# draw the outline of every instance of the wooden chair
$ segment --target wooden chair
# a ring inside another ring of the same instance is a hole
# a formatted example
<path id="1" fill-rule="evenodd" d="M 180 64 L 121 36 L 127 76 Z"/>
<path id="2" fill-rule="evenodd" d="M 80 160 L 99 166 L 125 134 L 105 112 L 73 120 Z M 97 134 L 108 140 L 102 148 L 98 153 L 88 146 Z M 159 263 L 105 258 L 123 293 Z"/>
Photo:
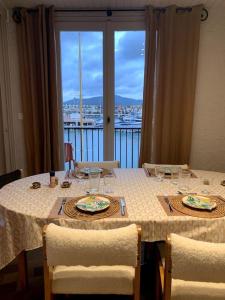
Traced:
<path id="1" fill-rule="evenodd" d="M 144 168 L 149 169 L 154 169 L 155 167 L 160 166 L 167 168 L 168 166 L 168 168 L 173 166 L 174 167 L 180 168 L 184 169 L 184 170 L 189 168 L 190 167 L 186 164 L 181 165 L 169 164 L 157 164 L 145 163 L 141 166 Z"/>
<path id="2" fill-rule="evenodd" d="M 121 228 L 109 230 L 80 230 L 62 227 L 52 224 L 44 227 L 43 233 L 44 267 L 45 300 L 53 299 L 53 294 L 116 294 L 133 295 L 135 300 L 140 300 L 140 256 L 141 234 L 141 229 L 134 224 Z"/>
<path id="3" fill-rule="evenodd" d="M 166 243 L 166 247 L 165 264 L 162 263 L 162 259 L 159 265 L 159 271 L 161 280 L 162 292 L 162 299 L 165 300 L 210 300 L 210 299 L 217 300 L 225 299 L 225 244 L 219 243 L 211 243 L 193 240 L 175 234 L 171 234 Z"/>
<path id="4" fill-rule="evenodd" d="M 80 168 L 89 167 L 96 167 L 108 169 L 119 168 L 120 166 L 120 162 L 116 160 L 114 161 L 107 161 L 91 162 L 76 162 L 76 167 Z"/>
<path id="5" fill-rule="evenodd" d="M 22 170 L 20 169 L 18 169 L 16 170 L 6 174 L 1 175 L 0 178 L 0 188 L 1 188 L 5 185 L 14 181 L 22 178 Z"/>
<path id="6" fill-rule="evenodd" d="M 73 150 L 73 148 L 71 143 L 64 143 L 64 162 L 67 163 L 68 161 L 69 165 L 69 170 L 71 170 L 71 161 L 74 165 Z"/>
<path id="7" fill-rule="evenodd" d="M 26 251 L 22 251 L 17 257 L 18 275 L 18 289 L 21 290 L 27 288 L 28 284 L 27 267 Z M 7 184 L 8 184 L 23 177 L 23 171 L 22 169 L 18 169 L 16 170 L 11 172 L 0 176 L 0 188 L 1 188 Z"/>

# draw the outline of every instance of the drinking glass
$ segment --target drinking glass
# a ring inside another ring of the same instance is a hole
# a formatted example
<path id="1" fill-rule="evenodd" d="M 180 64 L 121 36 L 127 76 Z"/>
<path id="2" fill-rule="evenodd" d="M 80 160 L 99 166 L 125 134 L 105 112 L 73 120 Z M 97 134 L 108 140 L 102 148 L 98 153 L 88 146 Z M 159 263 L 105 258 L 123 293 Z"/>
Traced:
<path id="1" fill-rule="evenodd" d="M 202 194 L 208 195 L 213 191 L 211 191 L 214 180 L 214 178 L 205 178 L 201 179 L 201 181 L 204 186 L 202 190 L 201 191 Z M 207 187 L 210 185 L 211 185 L 211 187 Z"/>
<path id="2" fill-rule="evenodd" d="M 100 181 L 100 172 L 90 172 L 89 175 L 89 180 L 88 178 L 89 184 L 89 192 L 92 194 L 98 193 L 99 189 Z"/>
<path id="3" fill-rule="evenodd" d="M 165 175 L 165 171 L 162 167 L 158 166 L 156 166 L 155 169 L 155 175 L 157 179 L 159 182 L 163 181 L 164 175 Z"/>
<path id="4" fill-rule="evenodd" d="M 104 178 L 104 192 L 107 193 L 113 193 L 114 191 L 115 180 L 114 176 L 110 175 L 105 175 Z"/>
<path id="5" fill-rule="evenodd" d="M 171 170 L 171 183 L 175 185 L 178 185 L 180 173 L 180 171 L 179 167 L 172 167 Z"/>
<path id="6" fill-rule="evenodd" d="M 189 170 L 185 170 L 181 169 L 180 171 L 179 182 L 179 189 L 186 192 L 190 189 L 190 182 L 191 174 Z"/>

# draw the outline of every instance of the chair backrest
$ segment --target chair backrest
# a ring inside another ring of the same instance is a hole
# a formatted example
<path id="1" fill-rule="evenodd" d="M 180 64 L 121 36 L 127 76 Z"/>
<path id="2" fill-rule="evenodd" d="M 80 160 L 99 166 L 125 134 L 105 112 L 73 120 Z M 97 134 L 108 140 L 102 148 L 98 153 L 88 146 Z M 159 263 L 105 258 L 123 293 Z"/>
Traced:
<path id="1" fill-rule="evenodd" d="M 170 299 L 171 289 L 171 285 L 172 279 L 177 279 L 185 281 L 196 282 L 206 282 L 217 283 L 221 282 L 225 283 L 225 243 L 213 243 L 198 241 L 188 238 L 183 237 L 175 234 L 171 234 L 167 241 L 167 246 L 165 266 L 165 272 L 164 289 L 165 299 Z"/>
<path id="2" fill-rule="evenodd" d="M 79 168 L 88 167 L 98 167 L 108 169 L 119 168 L 120 166 L 120 165 L 119 161 L 115 160 L 116 161 L 107 161 L 91 162 L 76 162 L 76 166 Z"/>
<path id="3" fill-rule="evenodd" d="M 172 278 L 190 281 L 217 282 L 225 282 L 225 243 L 213 243 L 198 241 L 188 238 L 183 237 L 175 234 L 171 234 L 170 238 L 171 248 L 172 270 Z"/>
<path id="4" fill-rule="evenodd" d="M 67 162 L 73 161 L 73 148 L 71 143 L 64 143 L 64 161 Z"/>
<path id="5" fill-rule="evenodd" d="M 14 181 L 22 178 L 22 170 L 18 169 L 16 170 L 11 172 L 0 176 L 0 188 L 1 188 L 5 185 Z"/>
<path id="6" fill-rule="evenodd" d="M 138 230 L 136 225 L 134 224 L 122 228 L 107 230 L 83 230 L 61 227 L 54 224 L 49 224 L 45 230 L 44 235 L 44 247 L 46 247 L 47 265 L 49 266 L 64 265 L 68 266 L 71 265 L 95 266 L 104 265 L 124 265 L 136 267 L 137 265 L 138 241 Z"/>
<path id="7" fill-rule="evenodd" d="M 169 164 L 155 164 L 145 163 L 141 166 L 144 168 L 153 169 L 158 166 L 161 166 L 167 168 L 174 167 L 178 167 L 183 169 L 187 169 L 190 167 L 186 164 L 181 165 Z"/>

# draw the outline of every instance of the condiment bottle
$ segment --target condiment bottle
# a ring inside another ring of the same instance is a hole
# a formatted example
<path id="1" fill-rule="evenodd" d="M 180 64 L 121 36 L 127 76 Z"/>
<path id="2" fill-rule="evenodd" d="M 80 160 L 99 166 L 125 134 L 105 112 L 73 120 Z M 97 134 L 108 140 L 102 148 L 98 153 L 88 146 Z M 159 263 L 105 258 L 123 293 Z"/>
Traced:
<path id="1" fill-rule="evenodd" d="M 55 173 L 55 171 L 50 171 L 50 187 L 53 188 L 56 186 Z"/>

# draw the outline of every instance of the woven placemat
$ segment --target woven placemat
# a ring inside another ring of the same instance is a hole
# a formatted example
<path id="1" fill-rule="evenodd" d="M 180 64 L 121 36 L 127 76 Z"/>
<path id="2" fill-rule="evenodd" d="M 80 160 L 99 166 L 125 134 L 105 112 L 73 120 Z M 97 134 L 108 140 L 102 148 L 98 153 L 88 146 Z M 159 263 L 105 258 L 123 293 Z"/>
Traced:
<path id="1" fill-rule="evenodd" d="M 83 198 L 84 196 L 74 198 L 68 201 L 64 206 L 64 213 L 71 218 L 73 218 L 81 220 L 91 221 L 108 217 L 118 212 L 120 208 L 120 205 L 118 199 L 116 199 L 110 196 L 102 195 L 95 195 L 98 196 L 103 196 L 108 199 L 109 199 L 110 203 L 110 205 L 108 209 L 101 212 L 95 213 L 86 213 L 81 211 L 76 208 L 76 204 L 79 200 Z"/>
<path id="2" fill-rule="evenodd" d="M 85 196 L 73 197 L 58 197 L 55 202 L 49 214 L 48 218 L 50 219 L 71 218 L 88 221 L 93 221 L 99 219 L 108 217 L 113 218 L 127 218 L 128 216 L 127 207 L 125 207 L 125 215 L 121 215 L 120 206 L 119 202 L 121 198 L 124 199 L 124 200 L 126 204 L 124 197 L 104 195 L 100 195 L 108 198 L 112 204 L 110 206 L 107 211 L 100 212 L 92 215 L 90 214 L 79 211 L 75 208 L 75 205 L 78 200 L 84 197 Z M 60 209 L 62 202 L 63 199 L 66 199 L 66 203 L 64 206 L 64 211 L 62 211 L 59 215 L 58 213 Z M 67 206 L 67 203 L 70 203 L 69 210 L 69 215 L 67 214 L 68 210 L 65 211 L 65 207 Z M 112 208 L 110 207 L 113 206 Z"/>
<path id="3" fill-rule="evenodd" d="M 147 177 L 156 177 L 155 173 L 155 169 L 153 168 L 144 168 L 145 173 Z M 197 178 L 197 177 L 190 169 L 189 171 L 191 175 L 191 178 Z M 169 175 L 165 175 L 166 180 L 167 179 L 171 179 L 171 174 L 167 174 Z M 178 176 L 177 177 L 178 179 Z"/>
<path id="4" fill-rule="evenodd" d="M 164 210 L 168 216 L 182 216 L 186 215 L 194 217 L 203 218 L 217 218 L 224 217 L 225 215 L 225 199 L 220 196 L 212 195 L 214 196 L 207 196 L 213 201 L 217 203 L 217 207 L 214 210 L 210 211 L 194 209 L 184 205 L 182 202 L 182 197 L 183 199 L 184 195 L 179 195 L 175 196 L 168 196 L 169 201 L 173 209 L 172 213 L 169 209 L 168 205 L 165 201 L 164 196 L 157 196 L 158 199 Z"/>

